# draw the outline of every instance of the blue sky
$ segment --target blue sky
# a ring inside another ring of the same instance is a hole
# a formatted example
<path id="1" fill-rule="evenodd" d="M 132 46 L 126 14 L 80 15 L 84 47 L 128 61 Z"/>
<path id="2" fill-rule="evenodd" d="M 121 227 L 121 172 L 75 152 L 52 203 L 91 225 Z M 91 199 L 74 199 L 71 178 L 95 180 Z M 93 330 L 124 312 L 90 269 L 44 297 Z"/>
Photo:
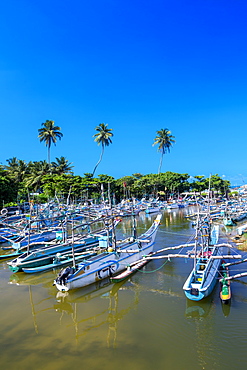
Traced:
<path id="1" fill-rule="evenodd" d="M 157 173 L 160 156 L 156 147 L 152 146 L 157 129 L 168 128 L 175 137 L 176 143 L 164 158 L 162 172 L 170 171 L 198 175 L 218 174 L 231 181 L 232 185 L 247 183 L 246 153 L 247 123 L 247 0 L 154 0 L 150 1 L 128 0 L 123 1 L 113 0 L 41 0 L 9 0 L 0 4 L 0 82 L 1 146 L 0 163 L 6 164 L 6 159 L 14 157 L 28 161 L 47 159 L 46 146 L 37 139 L 38 130 L 47 119 L 54 120 L 56 125 L 60 126 L 64 136 L 51 151 L 52 160 L 63 155 L 74 165 L 74 174 L 81 175 L 92 171 L 100 155 L 101 148 L 94 142 L 95 127 L 104 121 L 114 130 L 113 143 L 107 148 L 95 175 L 107 174 L 117 178 L 138 172 L 143 174 Z"/>

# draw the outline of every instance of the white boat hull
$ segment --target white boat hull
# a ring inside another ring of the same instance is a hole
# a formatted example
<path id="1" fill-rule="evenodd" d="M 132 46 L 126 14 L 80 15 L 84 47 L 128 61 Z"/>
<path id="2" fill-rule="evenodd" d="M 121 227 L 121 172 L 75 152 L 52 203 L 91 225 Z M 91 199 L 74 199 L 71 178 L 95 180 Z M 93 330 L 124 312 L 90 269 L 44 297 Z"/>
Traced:
<path id="1" fill-rule="evenodd" d="M 148 231 L 140 237 L 140 239 L 133 242 L 126 243 L 117 248 L 117 252 L 105 252 L 98 256 L 93 257 L 84 263 L 79 264 L 77 269 L 74 273 L 70 274 L 71 271 L 67 270 L 69 276 L 65 276 L 67 280 L 58 277 L 54 282 L 54 283 L 59 291 L 66 291 L 83 287 L 94 283 L 104 279 L 122 271 L 130 264 L 134 263 L 149 254 L 153 252 L 157 230 L 161 216 L 159 214 L 154 223 Z"/>

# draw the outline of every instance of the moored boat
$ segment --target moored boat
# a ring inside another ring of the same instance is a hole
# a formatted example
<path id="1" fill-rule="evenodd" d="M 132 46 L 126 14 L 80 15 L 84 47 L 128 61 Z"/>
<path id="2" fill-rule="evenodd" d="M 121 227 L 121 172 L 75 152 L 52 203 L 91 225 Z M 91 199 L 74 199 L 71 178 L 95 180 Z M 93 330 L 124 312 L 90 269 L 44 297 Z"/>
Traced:
<path id="1" fill-rule="evenodd" d="M 112 229 L 118 224 L 119 220 L 117 220 L 107 229 L 102 229 L 92 234 L 88 234 L 80 237 L 77 240 L 73 237 L 69 239 L 66 243 L 58 243 L 51 245 L 43 246 L 27 252 L 23 253 L 19 256 L 11 261 L 7 263 L 11 271 L 15 272 L 22 271 L 23 268 L 34 268 L 40 266 L 44 266 L 52 263 L 58 252 L 63 256 L 66 255 L 73 250 L 75 252 L 83 252 L 89 248 L 93 248 L 98 246 L 101 238 L 106 237 L 106 235 L 111 233 Z"/>
<path id="2" fill-rule="evenodd" d="M 113 250 L 111 249 L 97 256 L 91 258 L 85 262 L 79 263 L 77 267 L 68 269 L 65 271 L 61 271 L 54 282 L 58 290 L 63 291 L 67 291 L 83 287 L 112 276 L 124 270 L 128 264 L 130 265 L 140 260 L 145 256 L 153 252 L 155 241 L 155 239 L 162 215 L 159 213 L 150 228 L 138 238 L 133 238 L 118 245 Z"/>
<path id="3" fill-rule="evenodd" d="M 198 301 L 208 296 L 212 291 L 216 283 L 222 254 L 222 247 L 217 245 L 219 233 L 219 225 L 212 225 L 208 215 L 198 215 L 196 241 L 194 259 L 194 266 L 183 287 L 184 292 L 187 298 L 191 300 Z M 200 247 L 200 251 L 196 250 Z"/>
<path id="4" fill-rule="evenodd" d="M 48 264 L 35 267 L 26 268 L 22 268 L 23 272 L 31 274 L 36 273 L 43 272 L 54 269 L 60 268 L 63 266 L 69 265 L 69 264 L 83 260 L 84 260 L 97 254 L 97 249 L 92 248 L 86 251 L 73 256 L 71 253 L 66 255 L 57 254 L 55 258 L 54 257 L 52 263 L 48 263 Z"/>

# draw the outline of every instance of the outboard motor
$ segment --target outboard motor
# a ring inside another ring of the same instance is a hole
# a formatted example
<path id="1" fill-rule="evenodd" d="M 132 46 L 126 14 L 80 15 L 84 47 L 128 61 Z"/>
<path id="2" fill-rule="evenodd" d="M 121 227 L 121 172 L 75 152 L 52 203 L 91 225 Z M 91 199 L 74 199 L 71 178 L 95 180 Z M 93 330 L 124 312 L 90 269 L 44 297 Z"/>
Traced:
<path id="1" fill-rule="evenodd" d="M 60 271 L 56 280 L 58 284 L 65 285 L 66 280 L 69 275 L 72 274 L 73 274 L 74 270 L 72 267 L 69 266 L 65 268 Z"/>

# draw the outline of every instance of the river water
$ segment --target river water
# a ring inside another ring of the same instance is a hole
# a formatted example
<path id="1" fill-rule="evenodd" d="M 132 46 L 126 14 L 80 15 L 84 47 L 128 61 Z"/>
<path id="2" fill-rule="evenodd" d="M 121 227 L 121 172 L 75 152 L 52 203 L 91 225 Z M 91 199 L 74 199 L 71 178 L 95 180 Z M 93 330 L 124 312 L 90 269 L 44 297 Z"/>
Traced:
<path id="1" fill-rule="evenodd" d="M 91 286 L 72 293 L 59 293 L 52 284 L 57 272 L 53 271 L 41 274 L 12 273 L 5 262 L 0 262 L 0 287 L 1 297 L 0 314 L 1 334 L 0 338 L 1 350 L 1 368 L 12 370 L 61 370 L 85 368 L 90 369 L 112 370 L 123 368 L 146 370 L 191 370 L 246 369 L 247 323 L 246 317 L 247 299 L 247 277 L 232 282 L 232 300 L 230 305 L 221 305 L 218 284 L 210 297 L 198 303 L 188 301 L 183 292 L 182 287 L 192 267 L 192 262 L 178 257 L 166 262 L 162 260 L 153 260 L 128 280 L 117 284 L 112 284 L 106 280 L 101 282 L 101 286 Z M 189 220 L 183 216 L 192 210 L 188 208 L 179 210 L 163 211 L 162 222 L 157 235 L 155 249 L 162 248 L 188 242 L 194 230 Z M 138 235 L 150 226 L 154 217 L 141 214 L 137 219 Z M 128 236 L 131 229 L 131 219 L 124 219 L 116 231 L 119 236 Z M 244 264 L 231 267 L 231 274 L 245 269 Z"/>

